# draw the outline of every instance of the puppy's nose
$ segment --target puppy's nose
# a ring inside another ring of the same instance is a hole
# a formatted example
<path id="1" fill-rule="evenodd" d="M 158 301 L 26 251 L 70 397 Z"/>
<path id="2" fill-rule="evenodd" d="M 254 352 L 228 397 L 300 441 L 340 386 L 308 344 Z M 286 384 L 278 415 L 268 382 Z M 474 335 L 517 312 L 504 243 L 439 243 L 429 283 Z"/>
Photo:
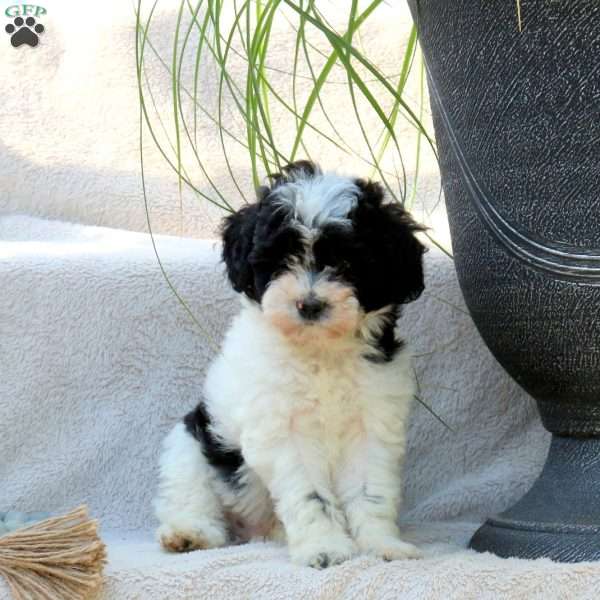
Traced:
<path id="1" fill-rule="evenodd" d="M 304 320 L 311 321 L 317 320 L 324 312 L 327 306 L 326 302 L 322 301 L 314 295 L 310 295 L 303 299 L 296 302 L 296 306 L 299 314 Z"/>

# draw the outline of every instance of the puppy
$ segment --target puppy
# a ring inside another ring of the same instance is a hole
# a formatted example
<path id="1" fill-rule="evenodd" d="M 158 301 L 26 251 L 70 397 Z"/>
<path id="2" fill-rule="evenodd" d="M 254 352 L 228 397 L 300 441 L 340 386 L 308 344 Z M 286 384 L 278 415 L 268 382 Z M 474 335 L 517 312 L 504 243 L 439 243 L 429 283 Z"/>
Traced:
<path id="1" fill-rule="evenodd" d="M 419 549 L 401 539 L 397 523 L 401 491 L 401 465 L 405 452 L 407 418 L 415 390 L 410 358 L 395 330 L 401 305 L 417 298 L 423 290 L 422 245 L 414 235 L 421 229 L 397 203 L 386 202 L 380 184 L 323 172 L 314 164 L 301 160 L 284 168 L 281 174 L 271 177 L 271 186 L 259 189 L 259 200 L 226 218 L 223 227 L 223 256 L 231 286 L 242 295 L 242 308 L 226 335 L 221 352 L 208 371 L 202 403 L 174 428 L 166 438 L 160 464 L 159 493 L 154 505 L 159 522 L 158 537 L 166 550 L 182 551 L 223 546 L 232 541 L 260 537 L 287 542 L 293 562 L 317 568 L 335 565 L 362 551 L 388 560 L 420 557 Z"/>

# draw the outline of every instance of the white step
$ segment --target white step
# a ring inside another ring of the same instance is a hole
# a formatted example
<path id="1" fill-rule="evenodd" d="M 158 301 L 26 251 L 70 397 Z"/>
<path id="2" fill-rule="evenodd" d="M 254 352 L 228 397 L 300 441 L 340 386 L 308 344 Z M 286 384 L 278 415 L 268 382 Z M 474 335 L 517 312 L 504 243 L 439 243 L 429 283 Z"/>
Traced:
<path id="1" fill-rule="evenodd" d="M 420 300 L 408 306 L 400 326 L 413 349 L 423 397 L 455 431 L 447 430 L 418 404 L 415 408 L 409 438 L 403 522 L 447 522 L 438 526 L 410 526 L 417 539 L 435 542 L 426 547 L 430 557 L 425 562 L 382 564 L 364 557 L 323 573 L 292 567 L 283 548 L 261 544 L 176 556 L 162 554 L 150 537 L 155 524 L 151 508 L 160 442 L 166 431 L 199 401 L 205 369 L 239 303 L 225 281 L 218 242 L 159 236 L 156 244 L 166 272 L 201 326 L 195 324 L 166 284 L 148 235 L 16 216 L 0 217 L 0 510 L 63 512 L 85 502 L 100 520 L 110 545 L 106 598 L 211 598 L 368 597 L 368 590 L 384 590 L 388 597 L 448 597 L 458 584 L 466 587 L 463 597 L 496 598 L 528 589 L 534 594 L 550 575 L 562 586 L 571 576 L 576 590 L 583 567 L 550 568 L 546 561 L 528 565 L 479 556 L 460 549 L 475 525 L 451 526 L 453 521 L 477 522 L 512 503 L 525 491 L 543 463 L 548 441 L 531 400 L 501 370 L 479 337 L 463 304 L 451 260 L 433 250 L 426 255 L 427 290 Z M 592 576 L 598 579 L 598 568 L 587 567 Z"/>

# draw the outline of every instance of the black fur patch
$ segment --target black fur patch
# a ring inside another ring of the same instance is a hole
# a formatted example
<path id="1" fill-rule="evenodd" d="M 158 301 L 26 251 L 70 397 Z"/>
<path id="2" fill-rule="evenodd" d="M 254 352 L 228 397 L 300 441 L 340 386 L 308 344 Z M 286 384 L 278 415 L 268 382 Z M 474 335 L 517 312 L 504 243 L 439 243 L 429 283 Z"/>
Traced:
<path id="1" fill-rule="evenodd" d="M 268 283 L 288 266 L 292 258 L 302 257 L 304 247 L 300 231 L 292 225 L 292 219 L 289 209 L 274 200 L 267 189 L 261 188 L 262 198 L 258 204 L 246 206 L 236 213 L 227 217 L 222 228 L 223 246 L 223 258 L 226 264 L 229 280 L 236 291 L 245 293 L 250 299 L 260 302 Z"/>
<path id="2" fill-rule="evenodd" d="M 244 207 L 224 219 L 221 233 L 223 241 L 222 256 L 227 268 L 228 277 L 234 290 L 240 293 L 244 293 L 250 298 L 255 299 L 254 274 L 248 262 L 248 257 L 253 247 L 254 232 L 258 218 L 259 205 L 253 204 Z"/>
<path id="3" fill-rule="evenodd" d="M 367 312 L 378 310 L 386 306 L 392 306 L 380 336 L 373 346 L 378 352 L 364 356 L 369 360 L 382 363 L 391 361 L 395 355 L 403 346 L 403 342 L 394 336 L 395 325 L 400 313 L 400 306 L 417 298 L 424 289 L 422 258 L 425 248 L 414 235 L 422 229 L 400 205 L 383 202 L 384 194 L 381 185 L 358 180 L 357 185 L 363 190 L 357 205 L 349 214 L 353 227 L 336 224 L 326 225 L 315 242 L 313 248 L 317 271 L 330 266 L 338 279 L 352 287 L 362 308 Z"/>
<path id="4" fill-rule="evenodd" d="M 425 248 L 413 234 L 422 229 L 399 204 L 383 202 L 383 189 L 377 184 L 358 180 L 358 184 L 362 191 L 356 207 L 350 212 L 351 228 L 333 224 L 325 225 L 313 247 L 318 271 L 327 266 L 333 267 L 340 279 L 351 284 L 363 309 L 368 312 L 380 309 L 388 305 L 398 305 L 417 299 L 424 289 L 422 258 Z"/>
<path id="5" fill-rule="evenodd" d="M 262 200 L 257 221 L 253 243 L 253 248 L 248 258 L 249 264 L 253 271 L 254 277 L 255 300 L 260 301 L 270 281 L 285 270 L 293 259 L 301 259 L 304 253 L 304 245 L 301 232 L 292 223 L 292 218 L 289 208 L 273 201 L 270 196 Z"/>
<path id="6" fill-rule="evenodd" d="M 372 362 L 382 364 L 391 361 L 394 357 L 404 346 L 404 341 L 396 338 L 395 333 L 396 322 L 399 316 L 400 308 L 395 305 L 386 318 L 386 322 L 381 334 L 373 345 L 376 352 L 364 355 L 366 359 Z"/>
<path id="7" fill-rule="evenodd" d="M 359 302 L 367 312 L 390 304 L 395 305 L 411 302 L 420 296 L 424 288 L 422 258 L 425 248 L 414 235 L 423 228 L 414 222 L 408 213 L 397 203 L 384 203 L 384 192 L 381 184 L 356 180 L 357 185 L 363 190 L 357 205 L 350 214 L 355 238 L 355 251 L 363 256 L 362 260 L 358 259 L 353 266 L 352 272 Z"/>
<path id="8" fill-rule="evenodd" d="M 307 496 L 307 500 L 310 501 L 315 501 L 319 503 L 323 511 L 324 511 L 325 513 L 329 506 L 329 502 L 326 500 L 319 494 L 315 491 Z"/>
<path id="9" fill-rule="evenodd" d="M 219 440 L 210 430 L 210 416 L 202 402 L 196 408 L 184 417 L 184 423 L 188 432 L 201 444 L 203 452 L 206 457 L 209 464 L 216 468 L 222 477 L 228 482 L 235 483 L 237 474 L 244 461 L 240 451 L 225 449 Z"/>
<path id="10" fill-rule="evenodd" d="M 309 502 L 313 502 L 317 503 L 320 509 L 323 513 L 328 519 L 334 519 L 334 514 L 338 507 L 330 501 L 323 497 L 318 492 L 314 491 L 306 496 L 306 500 Z"/>

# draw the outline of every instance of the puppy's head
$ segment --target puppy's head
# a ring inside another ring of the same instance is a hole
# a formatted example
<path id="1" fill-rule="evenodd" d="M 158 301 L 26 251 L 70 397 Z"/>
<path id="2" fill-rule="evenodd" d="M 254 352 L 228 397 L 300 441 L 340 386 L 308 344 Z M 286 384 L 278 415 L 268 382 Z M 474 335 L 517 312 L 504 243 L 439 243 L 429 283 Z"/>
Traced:
<path id="1" fill-rule="evenodd" d="M 416 299 L 424 288 L 422 262 L 424 248 L 414 235 L 420 228 L 398 204 L 385 202 L 383 189 L 380 184 L 326 173 L 310 162 L 300 161 L 284 168 L 282 173 L 271 177 L 271 187 L 260 188 L 258 202 L 245 207 L 225 219 L 223 230 L 223 256 L 232 287 L 260 305 L 266 318 L 291 340 L 301 343 L 317 339 L 332 339 L 358 335 L 371 314 L 397 315 L 399 305 Z"/>

